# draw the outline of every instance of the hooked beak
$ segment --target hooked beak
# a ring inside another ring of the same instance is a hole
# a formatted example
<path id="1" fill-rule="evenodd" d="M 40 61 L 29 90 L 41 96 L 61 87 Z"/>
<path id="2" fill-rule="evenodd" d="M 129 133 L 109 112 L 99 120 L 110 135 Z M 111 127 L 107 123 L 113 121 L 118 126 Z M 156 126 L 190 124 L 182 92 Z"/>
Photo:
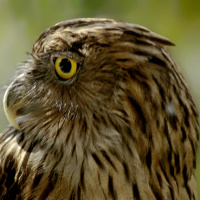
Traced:
<path id="1" fill-rule="evenodd" d="M 3 102 L 4 111 L 7 118 L 11 125 L 15 128 L 19 130 L 20 130 L 20 128 L 17 122 L 16 123 L 16 118 L 18 117 L 17 113 L 17 109 L 15 108 L 14 107 L 10 102 L 10 98 L 12 98 L 12 95 L 10 95 L 12 92 L 12 84 L 13 86 L 12 82 L 11 84 L 6 91 L 4 95 Z"/>

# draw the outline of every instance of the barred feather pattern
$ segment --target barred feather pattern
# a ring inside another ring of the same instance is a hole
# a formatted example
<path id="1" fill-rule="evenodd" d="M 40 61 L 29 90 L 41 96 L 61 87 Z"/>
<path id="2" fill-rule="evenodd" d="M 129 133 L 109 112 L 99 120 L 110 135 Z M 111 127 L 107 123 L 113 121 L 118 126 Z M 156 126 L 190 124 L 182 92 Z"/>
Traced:
<path id="1" fill-rule="evenodd" d="M 186 84 L 179 70 L 165 49 L 165 45 L 174 45 L 169 40 L 150 31 L 142 26 L 105 19 L 77 19 L 59 23 L 43 32 L 34 45 L 32 52 L 27 60 L 20 64 L 13 81 L 8 89 L 7 106 L 17 113 L 16 121 L 19 125 L 20 131 L 9 125 L 0 135 L 0 200 L 69 200 L 110 199 L 119 200 L 123 199 L 144 200 L 197 200 L 196 183 L 194 172 L 196 165 L 196 158 L 199 128 L 197 119 L 198 114 Z M 78 63 L 79 67 L 75 76 L 66 81 L 60 80 L 57 76 L 51 62 L 53 56 L 62 56 L 73 59 Z"/>

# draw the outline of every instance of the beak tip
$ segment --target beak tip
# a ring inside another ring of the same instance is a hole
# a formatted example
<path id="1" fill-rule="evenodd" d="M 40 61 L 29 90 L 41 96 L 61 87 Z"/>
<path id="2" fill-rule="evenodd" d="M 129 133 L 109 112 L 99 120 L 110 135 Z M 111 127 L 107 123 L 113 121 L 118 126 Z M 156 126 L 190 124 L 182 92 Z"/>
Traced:
<path id="1" fill-rule="evenodd" d="M 9 108 L 4 106 L 5 116 L 6 114 L 7 119 L 9 122 L 15 129 L 20 130 L 20 128 L 17 122 L 16 121 L 17 116 L 16 116 L 15 112 L 14 112 L 10 109 Z"/>
<path id="2" fill-rule="evenodd" d="M 10 123 L 15 129 L 20 130 L 20 128 L 17 122 L 16 121 L 17 116 L 15 110 L 14 110 L 8 106 L 7 99 L 8 101 L 8 93 L 9 95 L 8 88 L 4 96 L 3 103 L 4 111 L 7 118 Z"/>

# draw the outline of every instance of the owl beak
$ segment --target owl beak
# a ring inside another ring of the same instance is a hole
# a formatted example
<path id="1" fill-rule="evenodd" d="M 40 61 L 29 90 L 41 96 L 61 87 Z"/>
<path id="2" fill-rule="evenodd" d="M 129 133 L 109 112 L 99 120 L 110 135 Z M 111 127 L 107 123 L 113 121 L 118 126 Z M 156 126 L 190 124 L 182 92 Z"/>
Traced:
<path id="1" fill-rule="evenodd" d="M 16 113 L 16 110 L 18 109 L 12 108 L 14 107 L 10 105 L 9 101 L 12 85 L 13 84 L 11 84 L 6 91 L 4 95 L 3 102 L 4 111 L 7 118 L 11 125 L 15 128 L 19 130 L 20 130 L 20 128 L 16 121 L 17 116 L 18 117 Z"/>

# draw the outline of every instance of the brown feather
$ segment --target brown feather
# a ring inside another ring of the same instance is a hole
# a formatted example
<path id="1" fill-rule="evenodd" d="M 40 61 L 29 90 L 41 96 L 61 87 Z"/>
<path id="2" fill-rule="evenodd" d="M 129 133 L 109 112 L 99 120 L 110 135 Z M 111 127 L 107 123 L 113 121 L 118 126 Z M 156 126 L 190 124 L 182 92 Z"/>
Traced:
<path id="1" fill-rule="evenodd" d="M 198 114 L 187 86 L 179 70 L 168 54 L 165 45 L 174 45 L 167 38 L 160 36 L 141 26 L 105 19 L 78 19 L 59 23 L 43 32 L 33 47 L 31 55 L 25 62 L 21 64 L 14 81 L 8 89 L 6 99 L 6 106 L 16 114 L 16 121 L 21 130 L 16 130 L 10 124 L 0 136 L 0 199 L 24 200 L 81 199 L 118 199 L 153 200 L 158 199 L 197 200 L 196 181 L 194 175 L 196 160 L 199 127 L 197 119 Z M 64 81 L 55 73 L 54 58 L 59 56 L 72 59 L 79 64 L 77 72 L 71 79 Z"/>

